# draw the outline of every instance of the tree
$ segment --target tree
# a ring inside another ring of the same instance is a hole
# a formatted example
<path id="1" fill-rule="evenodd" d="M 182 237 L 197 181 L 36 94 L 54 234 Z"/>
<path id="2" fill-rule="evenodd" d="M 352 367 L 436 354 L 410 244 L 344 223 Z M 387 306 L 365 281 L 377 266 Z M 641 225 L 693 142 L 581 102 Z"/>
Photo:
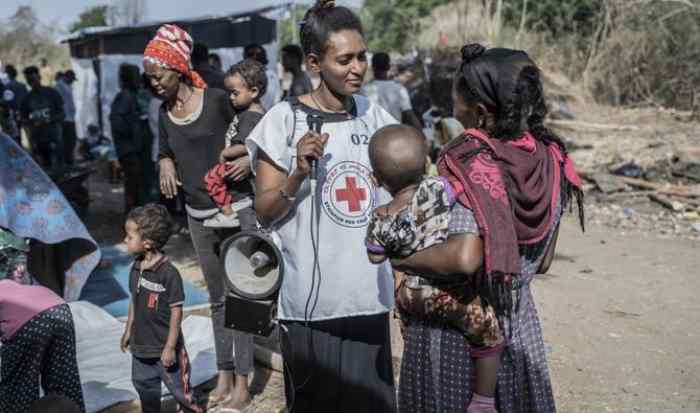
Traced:
<path id="1" fill-rule="evenodd" d="M 135 25 L 142 22 L 146 15 L 146 4 L 145 0 L 116 0 L 114 5 L 109 8 L 108 21 L 112 26 L 125 25 Z"/>
<path id="2" fill-rule="evenodd" d="M 87 27 L 107 26 L 107 17 L 109 6 L 105 5 L 100 5 L 91 7 L 82 12 L 79 16 L 78 21 L 74 22 L 69 29 L 71 33 Z"/>
<path id="3" fill-rule="evenodd" d="M 47 59 L 53 67 L 59 68 L 66 67 L 69 61 L 68 48 L 56 42 L 57 33 L 54 28 L 42 25 L 34 11 L 30 6 L 20 6 L 17 10 L 0 28 L 0 54 L 4 63 L 11 63 L 19 68 L 38 63 L 43 58 Z"/>
<path id="4" fill-rule="evenodd" d="M 300 26 L 299 24 L 303 19 L 308 7 L 305 6 L 291 5 L 288 11 L 288 17 L 279 20 L 278 28 L 279 32 L 280 44 L 282 46 L 288 44 L 300 44 L 299 36 Z"/>
<path id="5" fill-rule="evenodd" d="M 429 15 L 435 7 L 449 3 L 451 0 L 367 0 L 363 9 L 362 17 L 371 50 L 394 51 L 405 52 L 416 44 L 416 40 L 422 29 L 421 19 Z"/>
<path id="6" fill-rule="evenodd" d="M 577 33 L 586 36 L 591 35 L 595 29 L 595 25 L 600 14 L 604 7 L 603 0 L 548 0 L 530 1 L 523 8 L 523 0 L 504 0 L 505 12 L 504 16 L 507 24 L 518 25 L 521 20 L 526 27 L 533 30 L 550 34 L 555 38 L 563 34 Z M 522 11 L 526 11 L 526 16 L 522 16 Z"/>

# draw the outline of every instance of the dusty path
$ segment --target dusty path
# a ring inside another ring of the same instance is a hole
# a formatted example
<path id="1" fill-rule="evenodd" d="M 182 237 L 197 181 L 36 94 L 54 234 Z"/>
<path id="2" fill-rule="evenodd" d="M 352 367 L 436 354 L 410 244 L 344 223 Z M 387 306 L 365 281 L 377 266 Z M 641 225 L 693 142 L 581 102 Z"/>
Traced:
<path id="1" fill-rule="evenodd" d="M 697 343 L 700 335 L 700 241 L 656 239 L 654 234 L 643 234 L 596 226 L 581 234 L 571 218 L 564 223 L 556 259 L 549 274 L 536 280 L 533 288 L 541 316 L 558 407 L 560 412 L 700 412 L 700 347 Z M 117 242 L 121 239 L 120 214 L 122 196 L 117 187 L 102 183 L 102 179 L 94 177 L 90 187 L 94 201 L 87 223 L 99 242 Z M 283 388 L 281 374 L 258 369 L 254 378 L 256 396 L 254 412 L 275 412 L 283 405 Z M 186 277 L 201 285 L 201 277 L 189 239 L 178 235 L 167 247 Z M 401 342 L 397 336 L 394 355 L 400 355 Z M 127 408 L 118 411 L 139 411 Z"/>
<path id="2" fill-rule="evenodd" d="M 697 296 L 700 291 L 700 243 L 686 240 L 661 240 L 632 233 L 625 234 L 598 227 L 581 234 L 570 221 L 564 227 L 555 262 L 548 274 L 537 282 L 534 289 L 542 320 L 545 338 L 551 349 L 549 360 L 559 409 L 564 412 L 700 412 L 700 347 L 697 343 L 700 332 L 700 301 Z"/>

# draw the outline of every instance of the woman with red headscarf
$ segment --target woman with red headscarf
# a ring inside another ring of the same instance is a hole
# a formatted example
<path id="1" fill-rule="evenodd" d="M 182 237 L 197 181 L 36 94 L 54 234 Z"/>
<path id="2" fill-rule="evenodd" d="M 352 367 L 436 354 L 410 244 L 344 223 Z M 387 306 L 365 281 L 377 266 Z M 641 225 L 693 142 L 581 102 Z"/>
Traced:
<path id="1" fill-rule="evenodd" d="M 150 41 L 144 52 L 144 69 L 154 89 L 164 101 L 159 114 L 159 159 L 161 192 L 168 198 L 176 196 L 179 190 L 183 190 L 191 235 L 209 291 L 219 374 L 217 387 L 210 395 L 209 407 L 223 403 L 234 409 L 241 409 L 250 402 L 247 377 L 253 366 L 253 336 L 224 328 L 225 306 L 224 270 L 218 255 L 218 247 L 225 238 L 231 235 L 231 230 L 225 232 L 204 226 L 203 221 L 219 212 L 217 206 L 209 196 L 204 183 L 204 177 L 211 166 L 219 162 L 219 155 L 224 147 L 226 133 L 235 114 L 225 91 L 208 87 L 200 75 L 192 69 L 190 58 L 193 42 L 189 34 L 175 25 L 165 25 L 160 27 L 154 39 Z M 236 159 L 232 168 L 241 168 L 244 176 L 250 173 L 248 156 Z M 256 220 L 252 210 L 250 216 L 239 213 L 239 220 Z M 234 344 L 236 349 L 234 360 L 233 351 Z"/>

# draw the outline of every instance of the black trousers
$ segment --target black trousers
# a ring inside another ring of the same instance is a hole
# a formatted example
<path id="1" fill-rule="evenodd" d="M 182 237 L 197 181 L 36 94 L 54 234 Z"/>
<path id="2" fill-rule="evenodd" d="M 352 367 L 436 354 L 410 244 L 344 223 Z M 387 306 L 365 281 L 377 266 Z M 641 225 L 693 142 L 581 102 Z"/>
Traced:
<path id="1" fill-rule="evenodd" d="M 285 362 L 285 391 L 289 413 L 338 412 L 388 413 L 395 412 L 396 408 L 388 314 L 349 317 L 330 320 L 309 322 L 282 321 L 282 351 Z"/>
<path id="2" fill-rule="evenodd" d="M 225 273 L 219 253 L 221 244 L 226 238 L 237 233 L 238 229 L 227 228 L 221 230 L 205 227 L 202 220 L 196 219 L 188 215 L 188 224 L 194 248 L 198 256 L 200 266 L 206 282 L 210 298 L 212 320 L 216 354 L 217 369 L 221 371 L 232 371 L 240 375 L 247 375 L 254 369 L 254 348 L 252 335 L 225 327 L 225 306 L 226 290 Z M 255 212 L 251 207 L 238 212 L 242 230 L 255 229 Z"/>
<path id="3" fill-rule="evenodd" d="M 62 126 L 63 132 L 63 138 L 64 160 L 66 165 L 73 165 L 75 158 L 74 156 L 77 139 L 76 127 L 75 122 L 64 121 Z"/>
<path id="4" fill-rule="evenodd" d="M 142 413 L 161 413 L 161 384 L 164 383 L 169 392 L 176 400 L 181 411 L 201 413 L 203 408 L 198 406 L 190 384 L 190 362 L 186 351 L 184 347 L 176 351 L 176 361 L 174 365 L 166 368 L 158 358 L 145 358 L 132 357 L 132 382 L 140 398 Z"/>
<path id="5" fill-rule="evenodd" d="M 125 200 L 124 213 L 128 214 L 131 209 L 143 205 L 143 195 L 145 182 L 144 175 L 143 164 L 139 153 L 131 153 L 123 156 L 119 159 L 124 175 L 124 192 Z"/>

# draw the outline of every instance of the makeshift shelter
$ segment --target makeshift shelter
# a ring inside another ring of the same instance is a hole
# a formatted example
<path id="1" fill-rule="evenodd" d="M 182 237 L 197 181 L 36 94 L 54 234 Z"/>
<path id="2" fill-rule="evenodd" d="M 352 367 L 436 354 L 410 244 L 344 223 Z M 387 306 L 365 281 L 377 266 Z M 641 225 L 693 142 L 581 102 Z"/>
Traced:
<path id="1" fill-rule="evenodd" d="M 270 63 L 268 67 L 275 68 L 277 63 L 277 41 L 276 20 L 265 17 L 258 12 L 247 12 L 241 14 L 172 21 L 153 22 L 141 25 L 125 27 L 106 27 L 85 29 L 63 41 L 69 43 L 72 63 L 77 79 L 74 85 L 74 96 L 76 107 L 76 124 L 78 136 L 84 136 L 88 124 L 100 125 L 106 136 L 111 137 L 109 119 L 110 105 L 119 90 L 118 72 L 120 64 L 129 63 L 142 67 L 142 54 L 148 41 L 154 36 L 159 26 L 167 22 L 177 24 L 187 30 L 195 40 L 208 46 L 211 53 L 217 53 L 221 58 L 224 67 L 228 67 L 242 59 L 243 47 L 254 42 L 260 44 L 266 49 Z"/>

